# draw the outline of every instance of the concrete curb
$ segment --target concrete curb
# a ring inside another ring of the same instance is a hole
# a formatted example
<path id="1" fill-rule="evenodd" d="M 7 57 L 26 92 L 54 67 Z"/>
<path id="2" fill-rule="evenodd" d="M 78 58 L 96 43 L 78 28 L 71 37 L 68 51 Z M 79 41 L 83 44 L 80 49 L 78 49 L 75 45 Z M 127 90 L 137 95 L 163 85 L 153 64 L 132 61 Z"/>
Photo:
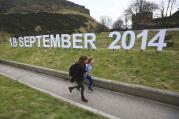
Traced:
<path id="1" fill-rule="evenodd" d="M 179 106 L 179 93 L 175 92 L 168 91 L 164 90 L 156 89 L 148 87 L 137 85 L 130 84 L 113 81 L 100 78 L 94 77 L 94 86 L 109 90 L 117 92 L 123 93 L 140 97 L 149 99 L 160 102 L 168 104 L 173 104 L 171 105 Z M 70 77 L 67 72 L 60 71 L 46 68 L 41 67 L 37 66 L 30 65 L 28 64 L 20 63 L 12 61 L 4 60 L 0 60 L 0 63 L 2 63 L 17 67 L 22 68 L 28 70 L 34 71 L 36 72 L 45 74 L 69 80 L 70 78 Z"/>

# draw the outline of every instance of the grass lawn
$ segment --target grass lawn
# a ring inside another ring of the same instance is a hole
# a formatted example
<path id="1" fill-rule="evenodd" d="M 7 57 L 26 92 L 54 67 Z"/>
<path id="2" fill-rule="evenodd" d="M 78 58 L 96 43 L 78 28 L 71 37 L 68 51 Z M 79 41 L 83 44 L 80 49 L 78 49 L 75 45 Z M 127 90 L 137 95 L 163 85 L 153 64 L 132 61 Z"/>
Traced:
<path id="1" fill-rule="evenodd" d="M 0 76 L 0 119 L 103 119 L 103 117 L 94 114 L 90 112 L 74 106 L 60 100 L 52 97 L 48 95 L 35 90 L 28 87 L 24 85 L 12 80 L 2 76 Z"/>
<path id="2" fill-rule="evenodd" d="M 5 42 L 0 45 L 0 58 L 5 59 L 41 66 L 59 70 L 68 71 L 71 64 L 75 62 L 82 55 L 87 55 L 92 57 L 95 59 L 94 70 L 93 75 L 99 77 L 105 78 L 111 80 L 119 81 L 129 83 L 141 85 L 162 89 L 174 91 L 179 91 L 179 48 L 179 35 L 175 32 L 169 32 L 166 34 L 172 34 L 175 44 L 172 48 L 165 48 L 163 52 L 157 53 L 154 49 L 150 48 L 143 52 L 139 52 L 139 47 L 140 42 L 138 41 L 135 48 L 129 51 L 120 50 L 112 51 L 107 49 L 107 45 L 111 44 L 111 40 L 107 39 L 106 40 L 108 33 L 97 34 L 97 40 L 96 45 L 98 49 L 94 51 L 84 50 L 73 50 L 57 49 L 29 48 L 31 49 L 25 48 L 10 48 L 9 43 Z M 149 37 L 152 37 L 153 32 Z"/>

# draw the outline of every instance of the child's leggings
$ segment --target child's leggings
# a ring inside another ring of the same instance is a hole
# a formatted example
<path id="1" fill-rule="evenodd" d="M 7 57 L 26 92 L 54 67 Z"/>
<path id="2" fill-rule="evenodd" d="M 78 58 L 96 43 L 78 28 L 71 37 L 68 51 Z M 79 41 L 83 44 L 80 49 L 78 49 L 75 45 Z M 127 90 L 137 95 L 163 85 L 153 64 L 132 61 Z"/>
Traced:
<path id="1" fill-rule="evenodd" d="M 91 89 L 92 89 L 93 81 L 92 77 L 91 76 L 87 76 L 86 78 L 89 82 L 88 88 Z"/>

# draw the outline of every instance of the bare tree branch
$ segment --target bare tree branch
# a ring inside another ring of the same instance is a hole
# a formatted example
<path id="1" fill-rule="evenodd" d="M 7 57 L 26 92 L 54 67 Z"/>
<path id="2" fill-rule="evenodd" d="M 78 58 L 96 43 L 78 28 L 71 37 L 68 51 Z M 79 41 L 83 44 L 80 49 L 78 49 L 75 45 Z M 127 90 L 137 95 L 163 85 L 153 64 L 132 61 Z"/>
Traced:
<path id="1" fill-rule="evenodd" d="M 170 9 L 170 17 L 172 14 L 173 9 L 176 4 L 176 0 L 171 0 Z"/>
<path id="2" fill-rule="evenodd" d="M 168 0 L 168 2 L 166 10 L 165 16 L 168 16 L 168 12 L 171 2 L 171 0 Z"/>
<path id="3" fill-rule="evenodd" d="M 101 16 L 100 19 L 100 23 L 105 26 L 109 28 L 112 24 L 112 18 L 111 18 L 108 16 Z"/>

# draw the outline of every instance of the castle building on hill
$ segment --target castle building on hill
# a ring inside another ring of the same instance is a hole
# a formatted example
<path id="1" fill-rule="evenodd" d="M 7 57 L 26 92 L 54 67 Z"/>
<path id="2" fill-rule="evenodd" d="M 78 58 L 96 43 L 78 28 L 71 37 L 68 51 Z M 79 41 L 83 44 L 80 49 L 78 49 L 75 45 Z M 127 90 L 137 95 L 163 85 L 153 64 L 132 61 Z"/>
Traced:
<path id="1" fill-rule="evenodd" d="M 132 28 L 135 29 L 144 29 L 155 28 L 153 29 L 162 28 L 175 28 L 179 27 L 179 10 L 172 15 L 168 17 L 160 18 L 153 18 L 153 13 L 151 12 L 145 12 L 134 14 L 132 16 Z"/>

